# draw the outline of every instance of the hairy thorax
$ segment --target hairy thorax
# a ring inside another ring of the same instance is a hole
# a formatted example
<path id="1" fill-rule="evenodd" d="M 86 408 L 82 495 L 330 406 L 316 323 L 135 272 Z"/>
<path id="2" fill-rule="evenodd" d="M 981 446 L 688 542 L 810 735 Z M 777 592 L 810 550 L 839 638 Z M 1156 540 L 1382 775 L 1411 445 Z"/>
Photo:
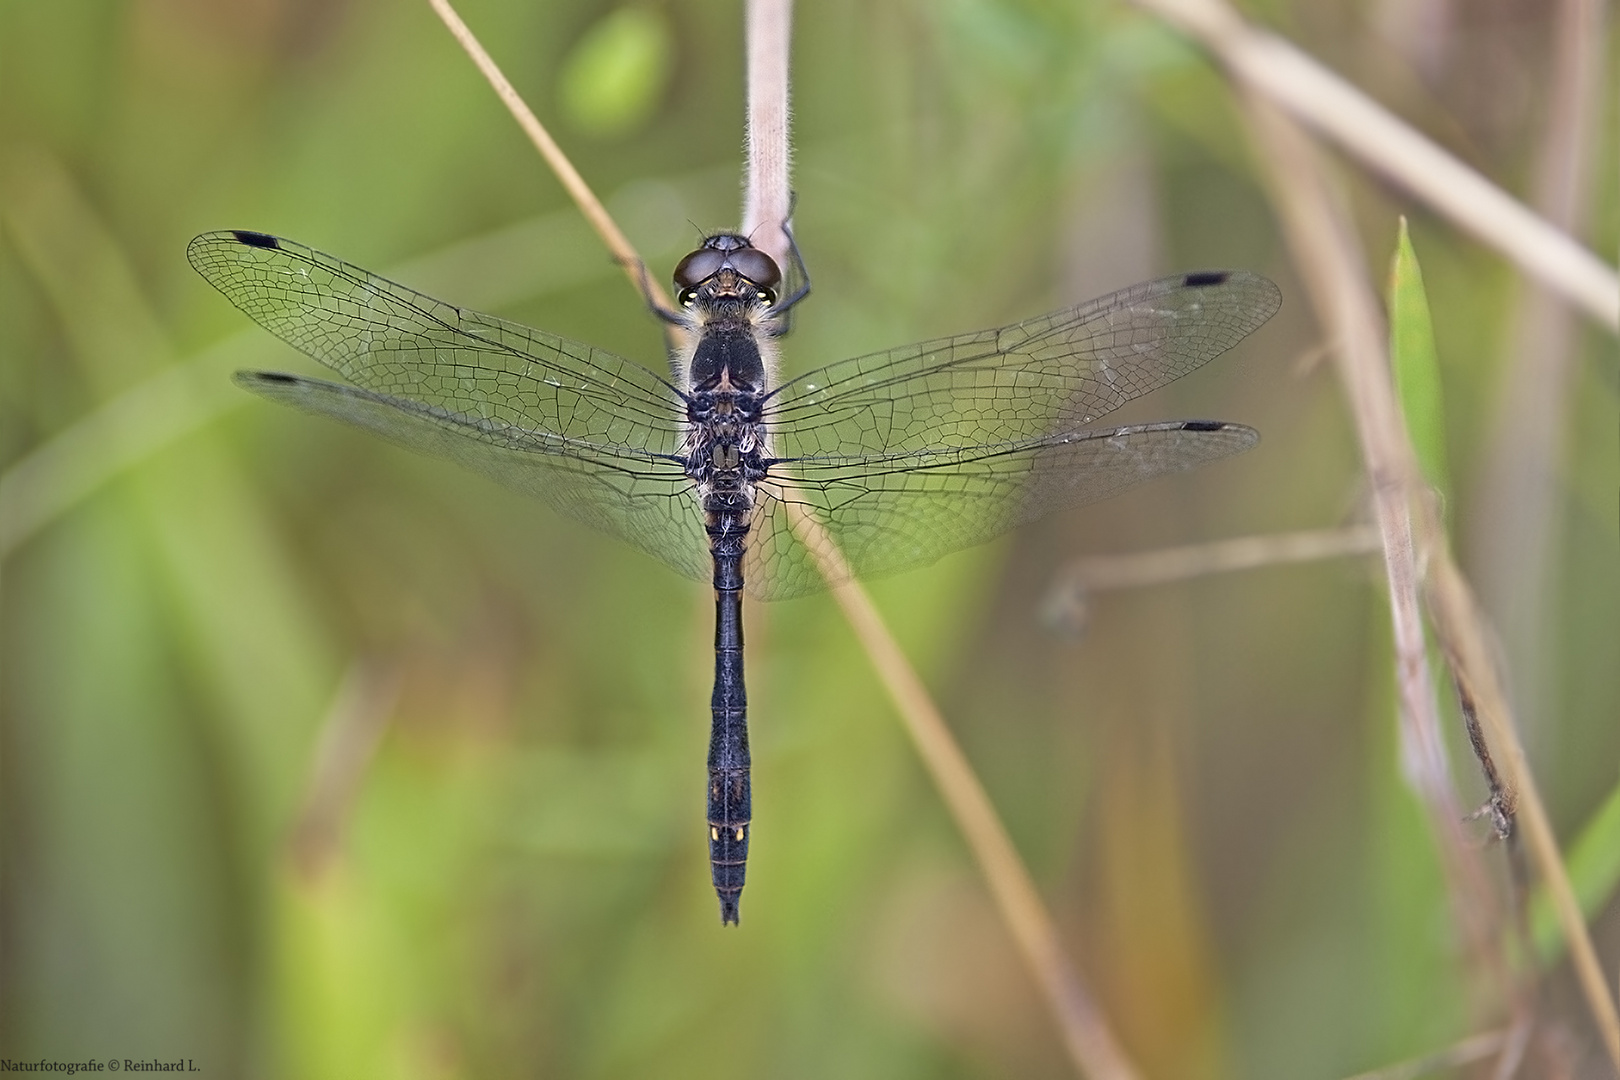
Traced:
<path id="1" fill-rule="evenodd" d="M 764 317 L 766 306 L 753 296 L 727 287 L 732 283 L 721 280 L 709 295 L 701 295 L 688 312 L 691 347 L 678 366 L 686 377 L 688 431 L 682 451 L 712 538 L 745 536 L 755 497 L 755 484 L 765 476 L 771 450 L 762 415 L 765 394 L 775 368 L 774 330 Z"/>

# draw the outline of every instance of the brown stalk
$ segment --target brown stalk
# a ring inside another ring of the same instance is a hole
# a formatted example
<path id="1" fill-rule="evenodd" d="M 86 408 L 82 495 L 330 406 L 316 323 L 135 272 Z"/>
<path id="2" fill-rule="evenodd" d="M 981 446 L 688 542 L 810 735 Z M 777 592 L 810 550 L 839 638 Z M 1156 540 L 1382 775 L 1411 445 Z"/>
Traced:
<path id="1" fill-rule="evenodd" d="M 1055 617 L 1062 618 L 1067 610 L 1084 606 L 1087 593 L 1157 585 L 1204 576 L 1302 562 L 1380 552 L 1379 532 L 1370 526 L 1351 527 L 1260 535 L 1125 554 L 1085 556 L 1072 560 L 1058 571 L 1048 589 L 1044 607 Z"/>
<path id="2" fill-rule="evenodd" d="M 789 487 L 782 498 L 802 539 L 815 556 L 838 601 L 902 715 L 907 730 L 988 880 L 993 897 L 1063 1034 L 1064 1044 L 1081 1073 L 1095 1080 L 1134 1080 L 1139 1076 L 1101 1016 L 1088 989 L 1066 959 L 1053 922 L 984 791 L 922 683 L 865 593 L 850 577 L 847 565 L 830 537 L 806 507 L 791 498 Z M 791 4 L 786 0 L 751 0 L 749 7 L 749 175 L 744 232 L 767 231 L 758 238 L 786 253 L 785 223 L 791 200 L 788 183 L 787 72 Z M 611 222 L 605 210 L 445 0 L 429 0 L 581 206 L 606 243 L 639 287 L 651 289 L 638 256 Z"/>
<path id="3" fill-rule="evenodd" d="M 1470 1036 L 1440 1051 L 1407 1061 L 1348 1077 L 1344 1080 L 1419 1080 L 1447 1070 L 1454 1070 L 1500 1053 L 1508 1047 L 1509 1037 L 1505 1032 L 1495 1031 Z"/>
<path id="4" fill-rule="evenodd" d="M 847 563 L 810 510 L 796 500 L 783 502 L 826 578 L 843 583 L 832 586 L 833 594 L 884 683 L 919 754 L 980 866 L 1002 917 L 1062 1032 L 1066 1048 L 1083 1075 L 1099 1080 L 1128 1080 L 1139 1075 L 1108 1027 L 1091 993 L 1067 960 L 1053 922 L 1028 871 L 1020 859 L 989 798 L 920 679 L 887 628 L 865 590 L 851 578 Z"/>
<path id="5" fill-rule="evenodd" d="M 637 288 L 662 307 L 670 307 L 669 299 L 655 279 L 645 273 L 644 265 L 635 250 L 590 188 L 447 0 L 428 0 L 432 7 L 487 80 L 607 247 Z"/>
<path id="6" fill-rule="evenodd" d="M 1444 540 L 1443 527 L 1431 509 L 1419 521 L 1430 559 L 1424 595 L 1439 639 L 1454 663 L 1457 677 L 1472 700 L 1485 737 L 1495 751 L 1494 758 L 1514 803 L 1516 824 L 1545 887 L 1566 942 L 1577 979 L 1611 1061 L 1620 1069 L 1620 1017 L 1579 905 L 1551 823 L 1533 776 L 1505 693 L 1497 674 L 1493 652 L 1483 629 L 1488 623 Z"/>
<path id="7" fill-rule="evenodd" d="M 789 111 L 789 58 L 792 0 L 750 0 L 746 8 L 747 30 L 747 171 L 741 232 L 782 266 L 787 266 L 790 245 L 784 228 L 791 214 Z"/>
<path id="8" fill-rule="evenodd" d="M 1066 1049 L 1082 1074 L 1100 1080 L 1129 1080 L 1139 1075 L 1107 1025 L 1090 992 L 1067 959 L 1053 921 L 990 800 L 931 697 L 831 537 L 806 503 L 794 498 L 791 484 L 783 483 L 781 496 L 797 534 L 810 552 L 898 710 L 906 730 L 985 877 L 999 911 L 1062 1033 Z M 791 202 L 788 168 L 790 156 L 787 116 L 791 0 L 748 0 L 749 138 L 745 231 L 781 238 L 785 250 L 785 224 Z"/>
<path id="9" fill-rule="evenodd" d="M 1243 84 L 1334 142 L 1362 162 L 1405 188 L 1459 227 L 1508 256 L 1523 269 L 1578 306 L 1611 331 L 1620 331 L 1620 276 L 1593 253 L 1365 95 L 1360 90 L 1281 37 L 1251 27 L 1223 0 L 1134 0 L 1137 4 L 1199 40 Z"/>
<path id="10" fill-rule="evenodd" d="M 353 802 L 389 722 L 400 693 L 401 673 L 397 664 L 360 660 L 351 664 L 321 725 L 306 791 L 287 846 L 293 869 L 306 884 L 318 881 L 340 854 L 343 836 Z"/>

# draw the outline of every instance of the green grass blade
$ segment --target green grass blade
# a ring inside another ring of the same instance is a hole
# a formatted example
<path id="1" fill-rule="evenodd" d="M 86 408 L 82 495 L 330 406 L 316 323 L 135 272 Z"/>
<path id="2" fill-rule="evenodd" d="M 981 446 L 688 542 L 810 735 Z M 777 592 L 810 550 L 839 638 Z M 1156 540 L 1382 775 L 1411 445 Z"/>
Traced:
<path id="1" fill-rule="evenodd" d="M 1424 478 L 1449 502 L 1450 480 L 1447 462 L 1442 387 L 1432 320 L 1418 260 L 1410 240 L 1405 217 L 1399 220 L 1397 247 L 1391 265 L 1389 299 L 1391 359 L 1402 409 Z"/>

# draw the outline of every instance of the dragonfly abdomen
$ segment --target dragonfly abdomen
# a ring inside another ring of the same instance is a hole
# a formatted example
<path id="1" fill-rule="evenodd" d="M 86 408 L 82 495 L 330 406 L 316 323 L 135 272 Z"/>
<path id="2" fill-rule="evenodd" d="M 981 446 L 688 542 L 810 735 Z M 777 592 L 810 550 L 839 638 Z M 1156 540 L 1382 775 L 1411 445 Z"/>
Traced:
<path id="1" fill-rule="evenodd" d="M 744 885 L 751 813 L 750 753 L 748 747 L 741 611 L 743 581 L 741 566 L 747 532 L 746 519 L 725 517 L 718 518 L 709 528 L 716 595 L 715 680 L 712 698 L 712 723 L 709 753 L 708 825 L 712 880 L 720 901 L 723 924 L 737 924 L 740 893 Z"/>

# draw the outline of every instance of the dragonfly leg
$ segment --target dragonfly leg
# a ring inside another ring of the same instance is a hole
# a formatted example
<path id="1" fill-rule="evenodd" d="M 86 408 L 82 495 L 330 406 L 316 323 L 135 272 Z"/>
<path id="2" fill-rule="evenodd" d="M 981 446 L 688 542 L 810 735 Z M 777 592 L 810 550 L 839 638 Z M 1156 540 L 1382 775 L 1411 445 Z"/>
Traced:
<path id="1" fill-rule="evenodd" d="M 788 296 L 777 303 L 772 309 L 772 317 L 784 318 L 782 333 L 787 333 L 792 321 L 787 317 L 791 309 L 808 296 L 811 290 L 811 280 L 789 220 L 783 223 L 782 230 L 789 243 L 790 264 L 800 282 L 797 288 Z"/>
<path id="2" fill-rule="evenodd" d="M 661 304 L 654 292 L 650 273 L 644 262 L 638 258 L 633 260 L 633 268 L 637 283 L 637 287 L 649 312 L 666 324 L 686 328 L 689 324 L 689 319 L 679 312 Z"/>

